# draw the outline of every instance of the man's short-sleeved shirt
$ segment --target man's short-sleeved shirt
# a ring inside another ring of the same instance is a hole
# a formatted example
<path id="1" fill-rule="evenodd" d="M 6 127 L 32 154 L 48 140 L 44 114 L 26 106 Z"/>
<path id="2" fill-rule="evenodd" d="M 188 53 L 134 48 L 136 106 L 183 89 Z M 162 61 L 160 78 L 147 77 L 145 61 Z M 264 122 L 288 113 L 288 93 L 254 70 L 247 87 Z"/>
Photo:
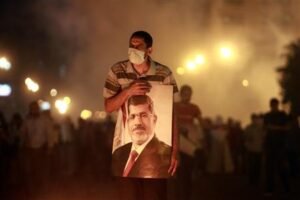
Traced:
<path id="1" fill-rule="evenodd" d="M 175 107 L 177 115 L 178 124 L 194 124 L 194 119 L 199 117 L 201 116 L 201 112 L 198 106 L 192 103 L 187 103 L 189 104 L 179 102 L 175 104 Z"/>
<path id="2" fill-rule="evenodd" d="M 104 98 L 109 98 L 114 96 L 127 87 L 134 81 L 141 78 L 155 84 L 172 85 L 174 86 L 173 93 L 179 92 L 177 86 L 171 70 L 166 66 L 154 61 L 150 59 L 151 64 L 149 69 L 147 73 L 143 75 L 139 75 L 134 69 L 132 64 L 127 60 L 119 62 L 112 66 L 109 71 L 105 84 L 104 88 L 103 93 Z"/>

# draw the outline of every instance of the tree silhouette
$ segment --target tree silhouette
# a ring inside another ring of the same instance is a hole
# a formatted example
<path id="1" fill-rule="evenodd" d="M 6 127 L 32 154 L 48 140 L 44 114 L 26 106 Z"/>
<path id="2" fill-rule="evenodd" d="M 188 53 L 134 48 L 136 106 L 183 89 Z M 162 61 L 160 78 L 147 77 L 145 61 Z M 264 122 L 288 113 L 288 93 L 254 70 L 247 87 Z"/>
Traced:
<path id="1" fill-rule="evenodd" d="M 281 66 L 276 70 L 282 75 L 280 80 L 279 83 L 282 89 L 283 101 L 285 103 L 290 103 L 291 107 L 291 113 L 298 116 L 300 115 L 300 39 L 297 39 L 297 40 L 293 42 L 287 46 L 287 54 L 285 55 L 286 59 L 285 65 Z"/>

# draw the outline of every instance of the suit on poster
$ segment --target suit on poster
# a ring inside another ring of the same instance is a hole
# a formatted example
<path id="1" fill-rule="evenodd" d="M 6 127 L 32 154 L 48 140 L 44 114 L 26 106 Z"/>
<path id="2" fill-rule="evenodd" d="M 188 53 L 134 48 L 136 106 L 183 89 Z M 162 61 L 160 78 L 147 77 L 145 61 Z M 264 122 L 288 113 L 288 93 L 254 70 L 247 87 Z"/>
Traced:
<path id="1" fill-rule="evenodd" d="M 154 136 L 147 145 L 146 145 L 144 149 L 138 157 L 130 171 L 127 177 L 134 177 L 155 178 L 165 178 L 169 177 L 168 170 L 170 164 L 171 148 L 170 146 L 160 141 Z M 128 158 L 132 147 L 132 143 L 129 143 L 117 149 L 113 154 L 113 173 L 118 176 L 122 176 Z"/>

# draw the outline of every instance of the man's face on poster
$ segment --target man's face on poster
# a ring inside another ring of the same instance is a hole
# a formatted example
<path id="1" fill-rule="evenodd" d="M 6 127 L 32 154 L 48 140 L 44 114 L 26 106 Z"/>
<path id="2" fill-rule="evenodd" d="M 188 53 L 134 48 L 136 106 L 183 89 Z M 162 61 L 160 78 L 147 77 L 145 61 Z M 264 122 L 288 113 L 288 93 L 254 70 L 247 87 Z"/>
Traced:
<path id="1" fill-rule="evenodd" d="M 129 108 L 128 125 L 129 133 L 131 137 L 133 144 L 140 145 L 141 145 L 149 139 L 154 133 L 155 126 L 157 118 L 157 116 L 149 110 L 149 105 L 147 104 L 140 104 L 138 105 L 130 105 Z"/>

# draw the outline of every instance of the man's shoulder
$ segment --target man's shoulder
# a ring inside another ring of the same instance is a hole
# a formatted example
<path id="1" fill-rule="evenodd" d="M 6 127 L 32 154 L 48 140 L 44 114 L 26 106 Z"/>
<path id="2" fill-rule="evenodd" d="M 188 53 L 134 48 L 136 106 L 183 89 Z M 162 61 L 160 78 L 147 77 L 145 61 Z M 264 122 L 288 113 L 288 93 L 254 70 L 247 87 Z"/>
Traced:
<path id="1" fill-rule="evenodd" d="M 198 114 L 200 111 L 201 113 L 201 111 L 198 105 L 195 104 L 191 102 L 190 103 L 176 102 L 174 105 L 175 109 L 176 109 L 181 112 L 184 112 L 184 114 L 189 113 L 194 114 L 194 113 Z"/>
<path id="2" fill-rule="evenodd" d="M 128 58 L 127 60 L 123 60 L 116 63 L 111 66 L 111 70 L 115 73 L 117 73 L 125 70 L 126 71 L 128 63 Z"/>
<path id="3" fill-rule="evenodd" d="M 127 151 L 130 151 L 132 143 L 128 143 L 119 147 L 113 152 L 113 156 L 115 156 L 123 153 Z"/>
<path id="4" fill-rule="evenodd" d="M 166 152 L 166 151 L 170 151 L 171 150 L 171 146 L 167 144 L 162 141 L 159 141 L 160 150 Z"/>
<path id="5" fill-rule="evenodd" d="M 167 153 L 171 152 L 171 146 L 162 141 L 155 137 L 153 140 L 154 140 L 152 144 L 153 144 L 153 146 L 157 149 L 155 150 L 159 152 L 158 153 L 163 155 L 164 154 L 169 154 Z"/>
<path id="6" fill-rule="evenodd" d="M 266 118 L 270 117 L 268 118 L 279 117 L 277 116 L 284 117 L 288 117 L 287 113 L 284 111 L 280 111 L 282 110 L 275 112 L 270 111 L 265 114 L 264 117 Z"/>
<path id="7" fill-rule="evenodd" d="M 172 72 L 169 67 L 165 65 L 153 60 L 153 62 L 156 68 L 156 73 L 159 74 L 167 76 L 171 74 L 172 74 Z"/>

